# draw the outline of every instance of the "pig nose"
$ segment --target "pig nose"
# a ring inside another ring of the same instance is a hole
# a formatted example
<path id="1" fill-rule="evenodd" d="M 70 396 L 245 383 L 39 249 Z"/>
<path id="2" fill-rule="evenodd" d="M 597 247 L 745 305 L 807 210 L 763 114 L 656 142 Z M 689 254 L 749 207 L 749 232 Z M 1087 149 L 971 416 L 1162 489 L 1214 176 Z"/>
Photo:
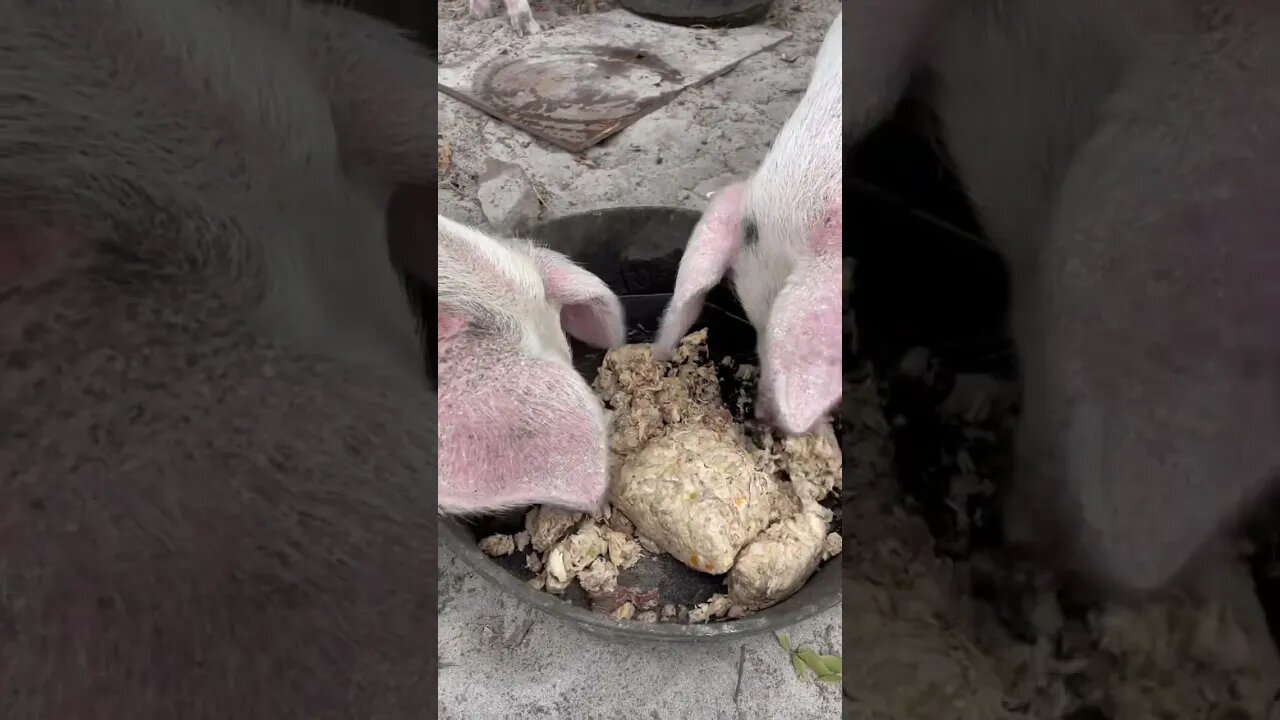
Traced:
<path id="1" fill-rule="evenodd" d="M 769 404 L 762 391 L 757 398 L 755 408 L 755 419 L 761 423 L 772 426 L 774 421 L 774 416 L 770 409 Z"/>

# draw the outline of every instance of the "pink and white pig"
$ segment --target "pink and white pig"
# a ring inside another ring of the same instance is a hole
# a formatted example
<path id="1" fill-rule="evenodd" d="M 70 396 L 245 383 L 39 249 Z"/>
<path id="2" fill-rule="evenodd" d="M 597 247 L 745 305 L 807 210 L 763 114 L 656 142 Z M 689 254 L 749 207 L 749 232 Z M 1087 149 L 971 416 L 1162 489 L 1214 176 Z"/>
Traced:
<path id="1" fill-rule="evenodd" d="M 620 300 L 600 279 L 557 252 L 521 241 L 497 239 L 441 215 L 438 219 L 439 504 L 444 513 L 473 513 L 544 503 L 586 512 L 601 507 L 607 488 L 607 425 L 602 404 L 573 366 L 566 333 L 598 348 L 616 347 L 626 339 Z"/>
<path id="2" fill-rule="evenodd" d="M 56 0 L 0 0 L 0 445 L 0 716 L 7 718 L 278 718 L 397 717 L 435 701 L 436 652 L 430 641 L 436 591 L 429 570 L 436 558 L 436 404 L 412 307 L 389 256 L 385 218 L 393 184 L 425 184 L 435 173 L 433 62 L 396 28 L 344 8 L 291 0 Z"/>
<path id="3" fill-rule="evenodd" d="M 750 178 L 716 192 L 690 239 L 679 268 L 674 294 L 661 322 L 655 349 L 662 355 L 668 355 L 698 317 L 706 294 L 728 274 L 748 317 L 757 330 L 762 379 L 758 409 L 786 433 L 802 433 L 815 427 L 841 398 L 842 202 L 842 15 L 836 16 L 818 53 L 811 81 L 800 103 L 784 125 L 761 165 Z"/>
<path id="4" fill-rule="evenodd" d="M 855 36 L 849 138 L 854 143 L 890 112 L 914 70 L 928 70 L 934 79 L 928 97 L 955 168 L 990 238 L 1009 264 L 1012 282 L 1012 333 L 1020 351 L 1024 396 L 1008 530 L 1015 539 L 1050 551 L 1045 555 L 1109 593 L 1161 590 L 1209 560 L 1280 478 L 1280 207 L 1275 200 L 1280 177 L 1280 6 L 1257 0 L 1008 0 L 995 4 L 962 0 L 885 0 L 853 4 L 849 26 Z"/>

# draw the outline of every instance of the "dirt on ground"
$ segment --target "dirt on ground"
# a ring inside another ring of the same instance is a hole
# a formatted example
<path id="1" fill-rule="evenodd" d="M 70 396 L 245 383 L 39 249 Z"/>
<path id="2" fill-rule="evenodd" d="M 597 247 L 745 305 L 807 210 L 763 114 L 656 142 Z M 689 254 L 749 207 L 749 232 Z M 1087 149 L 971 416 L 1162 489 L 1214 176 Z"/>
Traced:
<path id="1" fill-rule="evenodd" d="M 806 89 L 817 49 L 840 4 L 834 0 L 799 0 L 776 3 L 766 24 L 792 32 L 792 38 L 747 59 L 720 78 L 680 93 L 672 102 L 641 118 L 632 126 L 579 154 L 566 152 L 440 93 L 439 103 L 440 154 L 449 158 L 449 166 L 440 171 L 438 211 L 459 221 L 485 226 L 476 187 L 489 159 L 519 165 L 532 181 L 542 205 L 541 220 L 607 207 L 655 205 L 702 209 L 708 193 L 749 175 L 765 155 L 772 140 Z M 440 64 L 449 64 L 450 53 L 469 45 L 468 34 L 488 35 L 509 30 L 502 18 L 478 22 L 468 19 L 466 0 L 446 0 L 438 4 Z M 533 0 L 530 5 L 544 30 L 554 27 L 555 17 L 617 9 L 609 0 L 598 0 L 593 4 L 563 0 Z M 511 43 L 525 42 L 512 34 Z"/>

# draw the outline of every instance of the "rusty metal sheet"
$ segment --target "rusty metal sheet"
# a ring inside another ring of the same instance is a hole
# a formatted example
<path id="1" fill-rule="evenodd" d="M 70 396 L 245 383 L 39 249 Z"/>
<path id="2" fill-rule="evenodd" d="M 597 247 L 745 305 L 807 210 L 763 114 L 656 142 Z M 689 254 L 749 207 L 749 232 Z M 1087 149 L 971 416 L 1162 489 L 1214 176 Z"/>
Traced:
<path id="1" fill-rule="evenodd" d="M 514 38 L 504 18 L 478 22 L 468 18 L 440 23 L 438 89 L 444 93 L 571 152 L 581 151 L 616 133 L 671 100 L 681 92 L 723 74 L 748 57 L 788 39 L 791 33 L 761 26 L 732 29 L 691 29 L 651 21 L 620 10 L 560 19 L 553 26 L 543 25 L 543 32 L 529 38 Z"/>

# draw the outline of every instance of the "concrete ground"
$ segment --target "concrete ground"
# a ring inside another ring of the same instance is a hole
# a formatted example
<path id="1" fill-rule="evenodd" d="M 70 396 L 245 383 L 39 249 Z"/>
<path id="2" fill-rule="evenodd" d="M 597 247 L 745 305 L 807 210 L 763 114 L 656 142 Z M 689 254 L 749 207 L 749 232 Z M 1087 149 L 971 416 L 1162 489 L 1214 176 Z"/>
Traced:
<path id="1" fill-rule="evenodd" d="M 598 719 L 691 720 L 830 720 L 840 715 L 840 687 L 796 678 L 785 651 L 770 633 L 746 639 L 677 644 L 647 644 L 606 641 L 528 607 L 494 589 L 442 547 L 439 568 L 439 717 L 443 720 L 537 719 L 592 720 Z M 786 630 L 794 644 L 807 644 L 822 653 L 840 653 L 842 631 L 839 607 Z"/>
<path id="2" fill-rule="evenodd" d="M 596 718 L 826 720 L 840 713 L 840 687 L 796 679 L 786 654 L 772 636 L 681 645 L 609 643 L 522 605 L 491 587 L 443 548 L 440 557 L 439 642 L 440 670 L 439 717 L 462 720 L 541 718 L 588 720 Z M 532 181 L 543 204 L 542 219 L 618 205 L 665 205 L 702 209 L 707 193 L 751 172 L 804 91 L 822 35 L 839 10 L 838 0 L 783 0 L 775 6 L 768 23 L 794 33 L 791 39 L 746 60 L 726 75 L 688 91 L 605 142 L 574 156 L 443 95 L 439 95 L 440 142 L 451 150 L 451 165 L 439 181 L 438 210 L 447 216 L 483 227 L 485 223 L 477 197 L 477 182 L 488 158 L 520 165 Z M 440 2 L 440 62 L 447 63 L 450 46 L 464 32 L 511 33 L 504 17 L 473 23 L 465 18 L 465 2 Z M 820 652 L 840 654 L 842 631 L 840 609 L 834 609 L 787 630 L 795 643 L 808 644 Z M 584 10 L 574 1 L 531 2 L 538 21 Z M 608 2 L 596 1 L 593 10 L 608 9 Z"/>

